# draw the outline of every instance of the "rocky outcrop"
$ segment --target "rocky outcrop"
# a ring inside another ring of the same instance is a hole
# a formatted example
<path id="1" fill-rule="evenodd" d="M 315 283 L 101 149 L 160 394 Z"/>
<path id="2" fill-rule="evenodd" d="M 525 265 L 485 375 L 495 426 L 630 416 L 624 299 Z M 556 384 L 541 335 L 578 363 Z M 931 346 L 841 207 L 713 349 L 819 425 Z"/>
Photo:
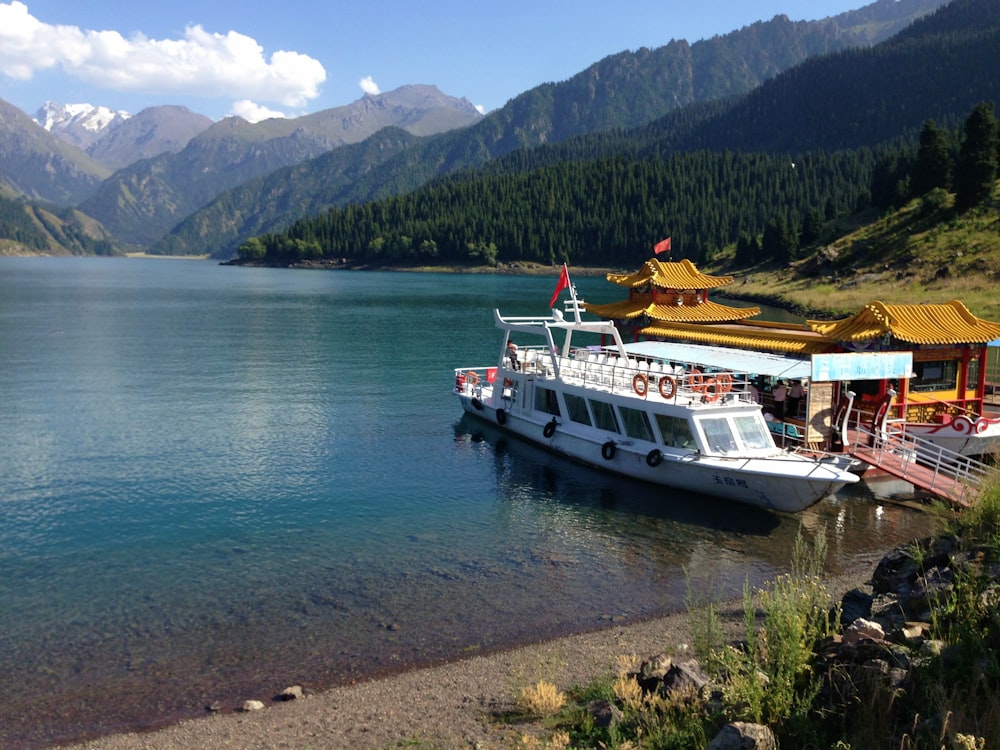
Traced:
<path id="1" fill-rule="evenodd" d="M 1000 603 L 1000 562 L 991 562 L 986 548 L 963 549 L 962 540 L 950 535 L 895 549 L 884 556 L 874 570 L 868 591 L 860 588 L 847 592 L 832 615 L 839 612 L 841 631 L 818 644 L 811 670 L 823 680 L 819 698 L 830 712 L 844 711 L 864 698 L 859 691 L 883 688 L 890 694 L 910 694 L 918 691 L 920 677 L 916 669 L 936 658 L 952 659 L 962 644 L 948 644 L 934 636 L 946 629 L 948 611 L 957 596 L 957 582 L 975 580 L 977 602 L 984 611 L 995 611 Z M 694 658 L 685 657 L 677 662 L 665 653 L 648 658 L 632 675 L 646 693 L 668 696 L 696 695 L 707 704 L 714 702 L 717 708 L 719 691 Z M 765 725 L 733 723 L 725 725 L 708 747 L 712 749 L 777 747 L 775 737 Z"/>

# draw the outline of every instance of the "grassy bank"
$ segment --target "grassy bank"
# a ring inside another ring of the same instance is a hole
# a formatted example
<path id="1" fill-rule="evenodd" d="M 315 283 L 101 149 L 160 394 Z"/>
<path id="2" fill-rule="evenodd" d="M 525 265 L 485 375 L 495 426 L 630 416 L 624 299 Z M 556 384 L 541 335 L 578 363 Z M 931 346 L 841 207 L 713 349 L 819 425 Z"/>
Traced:
<path id="1" fill-rule="evenodd" d="M 666 690 L 663 682 L 649 682 L 650 666 L 624 657 L 617 672 L 587 686 L 562 692 L 543 682 L 522 691 L 519 719 L 532 718 L 546 727 L 543 733 L 524 737 L 523 748 L 702 749 L 730 722 L 751 722 L 768 726 L 781 747 L 854 749 L 860 748 L 984 750 L 1000 739 L 1000 489 L 992 487 L 974 508 L 954 517 L 942 539 L 915 543 L 899 555 L 919 572 L 919 581 L 947 581 L 928 593 L 930 619 L 922 623 L 907 622 L 897 635 L 862 637 L 847 648 L 839 603 L 825 590 L 820 574 L 825 551 L 822 534 L 796 550 L 792 573 L 744 596 L 744 628 L 739 640 L 725 642 L 712 606 L 691 608 L 691 629 L 698 661 L 708 676 L 705 685 Z M 840 660 L 829 657 L 840 648 Z"/>
<path id="2" fill-rule="evenodd" d="M 851 226 L 839 221 L 827 227 L 823 238 L 788 265 L 765 264 L 738 270 L 731 250 L 716 257 L 703 270 L 737 277 L 725 294 L 791 309 L 802 315 L 828 319 L 851 315 L 875 299 L 889 304 L 940 303 L 959 298 L 978 317 L 1000 321 L 1000 295 L 995 294 L 1000 277 L 1000 212 L 996 204 L 957 216 L 953 209 L 953 197 L 942 191 L 934 191 L 900 209 L 881 216 L 870 214 L 853 217 Z"/>

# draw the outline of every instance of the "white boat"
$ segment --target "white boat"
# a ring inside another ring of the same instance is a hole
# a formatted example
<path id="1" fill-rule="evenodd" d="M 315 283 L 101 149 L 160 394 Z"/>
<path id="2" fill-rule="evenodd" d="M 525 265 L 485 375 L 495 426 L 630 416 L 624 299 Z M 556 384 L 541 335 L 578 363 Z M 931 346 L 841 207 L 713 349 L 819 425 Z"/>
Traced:
<path id="1" fill-rule="evenodd" d="M 465 411 L 546 448 L 602 470 L 682 490 L 699 493 L 784 512 L 799 512 L 859 477 L 843 469 L 835 460 L 777 448 L 759 405 L 751 395 L 748 374 L 655 356 L 640 356 L 632 343 L 626 346 L 612 321 L 582 321 L 579 301 L 564 269 L 565 284 L 572 292 L 568 305 L 571 321 L 554 308 L 551 317 L 504 317 L 495 309 L 495 325 L 503 332 L 497 364 L 455 368 L 454 390 Z M 508 343 L 517 344 L 516 360 L 511 357 Z M 596 343 L 578 345 L 581 335 Z"/>

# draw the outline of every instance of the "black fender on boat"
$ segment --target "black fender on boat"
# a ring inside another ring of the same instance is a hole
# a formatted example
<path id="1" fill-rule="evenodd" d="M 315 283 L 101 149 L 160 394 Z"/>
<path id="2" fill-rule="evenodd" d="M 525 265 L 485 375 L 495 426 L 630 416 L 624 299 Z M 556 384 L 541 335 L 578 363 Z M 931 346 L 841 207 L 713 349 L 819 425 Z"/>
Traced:
<path id="1" fill-rule="evenodd" d="M 483 411 L 483 405 L 479 398 L 473 397 L 471 401 L 472 406 L 478 411 Z"/>
<path id="2" fill-rule="evenodd" d="M 603 444 L 601 449 L 602 457 L 606 460 L 611 460 L 614 458 L 616 451 L 616 445 L 614 441 L 610 440 Z"/>
<path id="3" fill-rule="evenodd" d="M 646 463 L 651 467 L 655 467 L 659 466 L 663 459 L 663 454 L 659 449 L 655 448 L 646 455 Z"/>
<path id="4" fill-rule="evenodd" d="M 496 411 L 495 416 L 497 423 L 502 426 L 506 424 L 507 418 L 506 411 L 502 408 L 498 408 Z"/>
<path id="5" fill-rule="evenodd" d="M 543 434 L 545 438 L 552 438 L 556 431 L 557 423 L 554 417 L 550 422 L 547 423 L 543 429 Z"/>

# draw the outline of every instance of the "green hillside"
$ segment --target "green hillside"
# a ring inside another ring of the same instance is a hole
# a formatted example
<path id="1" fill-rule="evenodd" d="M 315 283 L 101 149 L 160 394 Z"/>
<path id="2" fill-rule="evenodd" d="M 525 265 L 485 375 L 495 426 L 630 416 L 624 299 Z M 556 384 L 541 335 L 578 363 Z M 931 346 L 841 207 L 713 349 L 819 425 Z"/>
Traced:
<path id="1" fill-rule="evenodd" d="M 823 318 L 848 316 L 875 299 L 891 304 L 940 303 L 959 298 L 977 316 L 1000 322 L 1000 199 L 1000 182 L 996 184 L 993 199 L 981 207 L 960 215 L 954 210 L 955 196 L 938 188 L 898 209 L 878 217 L 873 210 L 854 218 L 857 226 L 827 242 L 821 240 L 790 265 L 763 264 L 738 271 L 731 291 L 742 298 L 756 300 L 794 309 L 808 316 Z M 731 274 L 736 262 L 731 248 L 703 270 Z"/>

